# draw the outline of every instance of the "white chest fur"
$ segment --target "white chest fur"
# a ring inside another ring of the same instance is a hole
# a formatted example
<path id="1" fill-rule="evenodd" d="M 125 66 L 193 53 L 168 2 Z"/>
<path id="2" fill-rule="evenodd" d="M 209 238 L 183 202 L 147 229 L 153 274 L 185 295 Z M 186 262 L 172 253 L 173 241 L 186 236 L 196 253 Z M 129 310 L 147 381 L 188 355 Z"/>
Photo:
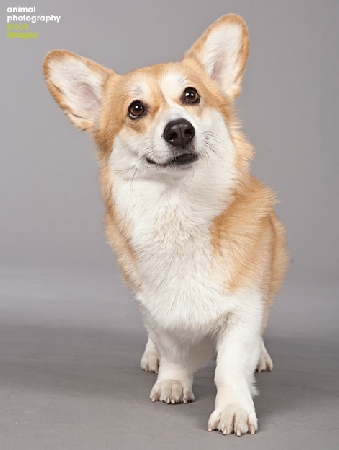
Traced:
<path id="1" fill-rule="evenodd" d="M 227 315 L 239 301 L 239 297 L 227 294 L 221 285 L 216 282 L 211 270 L 213 256 L 210 232 L 210 227 L 213 219 L 218 212 L 212 195 L 209 199 L 198 193 L 183 189 L 182 185 L 169 187 L 154 180 L 136 179 L 132 184 L 116 177 L 113 188 L 114 200 L 120 215 L 130 228 L 132 237 L 131 243 L 136 254 L 138 267 L 143 281 L 141 301 L 141 308 L 147 322 L 151 322 L 159 328 L 173 332 L 179 335 L 189 332 L 192 338 L 200 338 L 216 329 L 220 321 L 224 321 Z"/>

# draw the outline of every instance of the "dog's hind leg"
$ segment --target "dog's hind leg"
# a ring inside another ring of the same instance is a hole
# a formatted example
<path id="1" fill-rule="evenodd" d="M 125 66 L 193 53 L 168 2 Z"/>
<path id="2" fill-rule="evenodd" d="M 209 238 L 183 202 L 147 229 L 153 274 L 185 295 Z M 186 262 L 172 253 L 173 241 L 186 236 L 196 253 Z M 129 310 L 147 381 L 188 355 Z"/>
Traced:
<path id="1" fill-rule="evenodd" d="M 264 344 L 264 340 L 262 339 L 260 356 L 259 359 L 256 369 L 257 372 L 268 371 L 272 371 L 273 369 L 273 363 L 271 358 L 266 349 Z"/>
<path id="2" fill-rule="evenodd" d="M 148 340 L 146 344 L 146 347 L 141 360 L 141 368 L 147 372 L 153 372 L 158 373 L 159 369 L 159 355 L 152 340 L 149 337 Z"/>

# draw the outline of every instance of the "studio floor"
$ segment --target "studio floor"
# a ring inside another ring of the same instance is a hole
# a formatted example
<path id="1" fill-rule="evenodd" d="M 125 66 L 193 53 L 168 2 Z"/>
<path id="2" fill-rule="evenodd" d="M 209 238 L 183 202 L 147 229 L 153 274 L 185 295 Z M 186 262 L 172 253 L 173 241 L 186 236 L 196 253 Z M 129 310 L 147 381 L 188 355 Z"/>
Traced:
<path id="1" fill-rule="evenodd" d="M 339 282 L 327 283 L 315 279 L 299 281 L 288 280 L 273 310 L 266 336 L 266 345 L 274 363 L 274 372 L 255 374 L 260 394 L 255 400 L 259 424 L 258 434 L 240 437 L 224 436 L 217 432 L 207 432 L 207 421 L 214 405 L 213 361 L 196 374 L 194 385 L 196 400 L 194 404 L 170 405 L 150 402 L 149 395 L 156 376 L 138 368 L 146 337 L 138 311 L 115 271 L 86 268 L 69 269 L 31 268 L 8 266 L 0 269 L 0 359 L 0 449 L 33 450 L 180 449 L 211 449 L 338 450 L 339 444 Z"/>

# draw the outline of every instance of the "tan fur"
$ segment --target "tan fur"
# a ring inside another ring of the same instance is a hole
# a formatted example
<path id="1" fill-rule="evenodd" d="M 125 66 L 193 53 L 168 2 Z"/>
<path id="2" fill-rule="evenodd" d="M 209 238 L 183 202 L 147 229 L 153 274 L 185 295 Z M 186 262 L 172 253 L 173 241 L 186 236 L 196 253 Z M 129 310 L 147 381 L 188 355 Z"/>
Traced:
<path id="1" fill-rule="evenodd" d="M 266 328 L 269 307 L 283 280 L 287 264 L 287 257 L 285 249 L 285 239 L 283 227 L 274 214 L 273 207 L 275 201 L 272 192 L 266 188 L 254 177 L 250 177 L 249 181 L 244 185 L 242 191 L 237 193 L 234 201 L 231 206 L 215 219 L 211 231 L 211 238 L 214 249 L 215 259 L 214 268 L 219 276 L 223 278 L 225 287 L 229 292 L 234 292 L 241 288 L 252 285 L 259 286 L 262 292 L 265 305 L 262 329 Z"/>
<path id="2" fill-rule="evenodd" d="M 111 183 L 108 171 L 107 161 L 105 162 L 102 158 L 101 165 L 100 178 L 102 189 L 102 194 L 106 207 L 105 217 L 106 235 L 108 242 L 111 247 L 115 252 L 120 270 L 124 280 L 129 287 L 135 292 L 141 290 L 142 281 L 138 272 L 137 263 L 134 251 L 129 242 L 129 235 L 128 228 L 121 218 L 120 218 L 115 209 L 111 199 L 112 184 Z"/>
<path id="3" fill-rule="evenodd" d="M 134 252 L 121 230 L 123 228 L 123 224 L 117 220 L 117 216 L 111 211 L 107 210 L 105 215 L 106 233 L 107 238 L 110 245 L 115 252 L 120 270 L 125 281 L 129 287 L 131 287 L 134 292 L 142 290 L 142 280 L 138 272 L 137 264 Z"/>
<path id="4" fill-rule="evenodd" d="M 228 91 L 228 95 L 232 98 L 236 98 L 240 94 L 243 75 L 249 53 L 249 39 L 247 27 L 245 23 L 241 17 L 235 14 L 229 14 L 222 17 L 211 25 L 203 34 L 185 55 L 185 58 L 189 59 L 191 58 L 198 62 L 197 56 L 201 51 L 212 29 L 214 30 L 222 25 L 232 25 L 234 24 L 240 26 L 242 31 L 242 46 L 238 55 L 237 62 L 237 69 L 233 76 L 233 80 L 229 80 L 235 85 Z"/>

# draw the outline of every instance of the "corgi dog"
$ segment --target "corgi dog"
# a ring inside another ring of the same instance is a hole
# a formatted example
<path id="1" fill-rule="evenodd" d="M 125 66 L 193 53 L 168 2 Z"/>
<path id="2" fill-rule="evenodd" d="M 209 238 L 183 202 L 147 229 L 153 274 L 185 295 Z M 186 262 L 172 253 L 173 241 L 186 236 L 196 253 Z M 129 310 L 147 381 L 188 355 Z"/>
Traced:
<path id="1" fill-rule="evenodd" d="M 253 151 L 240 130 L 232 103 L 240 92 L 242 79 L 249 51 L 248 31 L 244 19 L 231 13 L 222 17 L 209 27 L 184 56 L 181 62 L 160 64 L 143 68 L 121 75 L 90 60 L 65 50 L 56 50 L 48 53 L 44 61 L 44 75 L 51 94 L 75 126 L 89 132 L 97 145 L 102 193 L 106 207 L 105 222 L 108 242 L 115 251 L 123 278 L 133 291 L 148 334 L 148 340 L 140 365 L 145 370 L 159 373 L 151 393 L 151 400 L 174 404 L 192 402 L 194 398 L 192 387 L 194 372 L 216 355 L 215 383 L 217 388 L 215 408 L 208 421 L 208 431 L 218 430 L 225 434 L 254 434 L 258 428 L 253 398 L 255 394 L 254 371 L 272 370 L 272 361 L 264 345 L 262 334 L 266 325 L 270 306 L 282 282 L 287 264 L 284 229 L 274 213 L 275 198 L 272 192 L 250 174 L 249 165 Z"/>

